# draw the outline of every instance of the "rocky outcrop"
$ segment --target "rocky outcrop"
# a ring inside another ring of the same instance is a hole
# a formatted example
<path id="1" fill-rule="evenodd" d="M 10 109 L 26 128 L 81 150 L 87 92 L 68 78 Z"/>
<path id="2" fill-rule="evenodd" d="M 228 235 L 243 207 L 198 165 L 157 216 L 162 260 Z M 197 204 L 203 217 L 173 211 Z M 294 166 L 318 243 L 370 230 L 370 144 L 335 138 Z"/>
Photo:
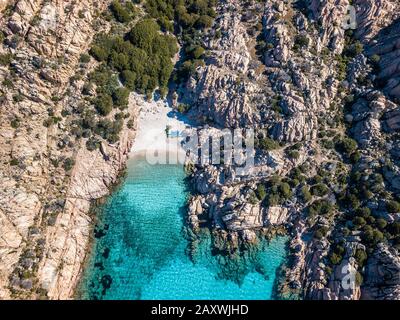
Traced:
<path id="1" fill-rule="evenodd" d="M 256 21 L 256 17 L 250 17 L 240 10 L 241 2 L 236 0 L 227 2 L 219 2 L 217 9 L 219 14 L 213 29 L 219 30 L 220 38 L 212 35 L 204 42 L 208 52 L 205 66 L 199 66 L 195 74 L 183 89 L 182 100 L 192 105 L 190 116 L 198 120 L 208 119 L 222 127 L 244 127 L 254 125 L 259 117 L 257 109 L 265 103 L 265 95 L 261 63 L 254 60 L 255 44 L 254 38 L 248 34 Z"/>
<path id="2" fill-rule="evenodd" d="M 365 272 L 364 284 L 361 289 L 361 299 L 372 300 L 396 300 L 400 299 L 400 262 L 399 253 L 395 248 L 390 248 L 386 245 L 380 244 L 372 257 L 368 261 Z"/>
<path id="3" fill-rule="evenodd" d="M 345 42 L 344 37 L 345 28 L 342 26 L 348 22 L 348 7 L 350 3 L 348 0 L 322 0 L 324 1 L 316 0 L 310 0 L 308 6 L 311 12 L 311 18 L 317 21 L 322 28 L 321 37 L 318 39 L 317 46 L 320 51 L 325 47 L 331 48 L 333 52 L 340 53 L 343 51 Z"/>
<path id="4" fill-rule="evenodd" d="M 364 41 L 370 40 L 371 39 L 384 28 L 391 24 L 393 21 L 399 17 L 399 5 L 397 1 L 393 0 L 357 0 L 352 2 L 356 10 L 357 26 L 355 33 L 356 37 Z"/>
<path id="5" fill-rule="evenodd" d="M 269 1 L 264 4 L 262 16 L 262 31 L 258 34 L 265 70 L 257 82 L 245 77 L 239 88 L 234 86 L 237 72 L 250 73 L 254 57 L 244 43 L 249 43 L 248 35 L 234 35 L 247 23 L 234 18 L 243 14 L 236 0 L 219 5 L 214 30 L 230 23 L 236 30 L 223 30 L 221 39 L 206 41 L 210 57 L 190 80 L 187 89 L 194 101 L 201 101 L 192 112 L 199 112 L 210 122 L 218 126 L 241 127 L 252 125 L 268 132 L 257 136 L 260 140 L 267 136 L 280 143 L 279 147 L 271 143 L 266 146 L 277 150 L 266 152 L 258 149 L 254 168 L 246 177 L 230 175 L 230 179 L 224 179 L 227 168 L 223 166 L 202 164 L 195 167 L 192 180 L 198 195 L 190 201 L 189 219 L 196 231 L 206 224 L 215 230 L 239 236 L 244 232 L 284 225 L 290 230 L 290 257 L 280 288 L 283 297 L 290 298 L 357 300 L 363 296 L 360 275 L 352 272 L 352 285 L 346 286 L 350 270 L 366 273 L 353 256 L 367 249 L 359 231 L 354 231 L 345 236 L 340 233 L 353 225 L 349 220 L 345 226 L 340 223 L 347 213 L 338 200 L 345 191 L 338 181 L 343 174 L 350 179 L 352 170 L 362 176 L 362 180 L 378 189 L 383 186 L 388 190 L 397 190 L 400 170 L 394 164 L 399 158 L 398 145 L 391 139 L 398 131 L 399 111 L 396 103 L 398 80 L 397 55 L 398 3 L 394 1 L 307 0 L 295 2 Z M 321 214 L 310 218 L 310 205 L 322 199 L 314 194 L 307 195 L 298 179 L 298 171 L 294 179 L 292 169 L 303 166 L 307 169 L 302 173 L 309 178 L 325 170 L 336 176 L 323 182 L 332 191 L 321 198 L 336 206 L 328 218 Z M 256 197 L 257 186 L 272 184 L 274 175 L 285 177 L 295 185 L 290 189 L 295 193 L 290 199 L 278 205 L 273 204 Z M 386 213 L 383 205 L 372 200 L 363 204 L 379 216 L 385 216 L 389 222 L 397 221 L 395 217 Z M 251 109 L 244 109 L 246 96 L 252 101 L 254 93 L 261 89 L 272 94 L 269 100 L 257 100 Z M 347 134 L 357 141 L 359 150 L 349 159 L 354 144 L 352 140 L 341 141 Z M 383 182 L 380 174 L 373 175 L 374 170 L 381 167 L 387 181 Z M 218 47 L 226 49 L 224 55 L 231 58 L 222 60 Z M 354 12 L 358 27 L 348 20 Z M 344 110 L 345 125 L 337 122 Z M 341 251 L 339 260 L 333 253 L 338 247 Z M 338 152 L 341 147 L 350 150 L 348 154 Z M 387 292 L 397 292 L 395 283 Z M 235 8 L 236 13 L 228 12 L 229 7 Z M 251 110 L 256 111 L 256 116 L 250 116 Z"/>
<path id="6" fill-rule="evenodd" d="M 89 215 L 92 201 L 108 195 L 110 188 L 118 182 L 119 175 L 125 167 L 134 137 L 132 130 L 124 130 L 117 145 L 108 145 L 103 148 L 108 157 L 106 161 L 101 151 L 89 152 L 83 145 L 76 157 L 77 161 L 72 173 L 66 196 L 64 210 L 59 214 L 54 222 L 54 226 L 47 229 L 47 240 L 49 244 L 45 249 L 45 254 L 38 271 L 38 279 L 44 289 L 48 291 L 48 296 L 53 299 L 67 299 L 72 297 L 82 271 L 82 264 L 87 254 L 90 240 L 90 232 L 93 226 L 93 216 Z M 131 105 L 133 115 L 138 109 L 136 105 Z"/>
<path id="7" fill-rule="evenodd" d="M 400 20 L 397 20 L 397 22 L 380 31 L 374 39 L 370 43 L 370 45 L 367 50 L 367 54 L 371 57 L 377 57 L 378 61 L 379 69 L 377 76 L 378 79 L 384 87 L 384 92 L 393 97 L 400 98 Z"/>

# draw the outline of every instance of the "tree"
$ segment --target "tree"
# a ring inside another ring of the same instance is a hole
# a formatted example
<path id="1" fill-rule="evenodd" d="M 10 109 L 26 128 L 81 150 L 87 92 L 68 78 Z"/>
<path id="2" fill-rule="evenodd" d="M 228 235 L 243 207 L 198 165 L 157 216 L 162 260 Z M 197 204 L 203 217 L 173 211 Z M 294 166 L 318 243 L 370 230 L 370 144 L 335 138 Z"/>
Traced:
<path id="1" fill-rule="evenodd" d="M 96 109 L 99 113 L 100 114 L 104 116 L 109 114 L 110 113 L 112 109 L 113 101 L 112 97 L 106 94 L 100 94 L 95 100 L 94 104 Z"/>
<path id="2" fill-rule="evenodd" d="M 356 150 L 358 146 L 356 141 L 353 139 L 345 137 L 340 143 L 340 144 L 339 148 L 348 156 L 349 156 Z"/>
<path id="3" fill-rule="evenodd" d="M 318 228 L 314 233 L 314 237 L 319 240 L 323 239 L 327 234 L 328 230 L 326 227 L 322 226 Z"/>
<path id="4" fill-rule="evenodd" d="M 341 255 L 339 255 L 334 252 L 329 256 L 331 257 L 329 257 L 332 264 L 336 265 L 340 264 L 340 263 L 342 260 L 343 259 Z"/>
<path id="5" fill-rule="evenodd" d="M 136 24 L 131 30 L 128 35 L 128 37 L 132 44 L 139 48 L 143 49 L 147 52 L 152 52 L 152 47 L 154 39 L 158 36 L 158 32 L 160 29 L 158 25 L 154 20 L 150 19 L 144 19 Z"/>
<path id="6" fill-rule="evenodd" d="M 211 27 L 213 23 L 213 18 L 207 15 L 202 15 L 196 20 L 194 24 L 197 29 L 207 29 Z"/>
<path id="7" fill-rule="evenodd" d="M 279 184 L 279 190 L 281 195 L 286 199 L 290 198 L 292 196 L 292 192 L 289 184 L 285 182 Z"/>
<path id="8" fill-rule="evenodd" d="M 263 201 L 265 198 L 267 194 L 266 191 L 265 186 L 263 184 L 259 184 L 257 187 L 256 192 L 257 198 L 261 201 Z"/>
<path id="9" fill-rule="evenodd" d="M 383 233 L 378 230 L 370 228 L 363 232 L 363 237 L 364 241 L 365 241 L 371 245 L 375 245 L 378 243 L 383 241 L 384 240 L 384 236 Z"/>
<path id="10" fill-rule="evenodd" d="M 260 148 L 266 151 L 269 151 L 274 150 L 279 148 L 279 143 L 276 141 L 267 137 L 266 137 L 259 140 L 259 144 Z"/>
<path id="11" fill-rule="evenodd" d="M 386 203 L 386 208 L 389 213 L 399 213 L 400 211 L 400 203 L 396 201 L 392 200 Z"/>
<path id="12" fill-rule="evenodd" d="M 385 229 L 387 225 L 387 221 L 386 220 L 382 218 L 378 218 L 376 221 L 376 223 L 377 227 L 381 230 Z"/>
<path id="13" fill-rule="evenodd" d="M 358 228 L 360 228 L 367 224 L 366 223 L 365 219 L 362 217 L 357 216 L 357 217 L 354 218 L 353 221 L 352 221 L 354 225 Z"/>
<path id="14" fill-rule="evenodd" d="M 197 59 L 201 58 L 204 54 L 205 53 L 205 49 L 203 47 L 199 46 L 195 46 L 190 52 L 190 54 L 193 59 Z"/>
<path id="15" fill-rule="evenodd" d="M 118 107 L 122 109 L 126 108 L 128 106 L 129 98 L 130 91 L 127 89 L 123 87 L 118 87 L 114 92 L 112 97 L 114 104 Z"/>
<path id="16" fill-rule="evenodd" d="M 184 81 L 185 80 L 189 78 L 194 73 L 196 69 L 196 65 L 193 61 L 189 60 L 184 62 L 183 62 L 181 66 L 179 67 L 178 74 L 179 78 Z"/>
<path id="17" fill-rule="evenodd" d="M 301 189 L 301 194 L 303 201 L 303 202 L 307 203 L 308 202 L 312 199 L 312 196 L 310 192 L 308 187 L 307 186 L 303 186 Z"/>
<path id="18" fill-rule="evenodd" d="M 136 74 L 136 73 L 130 70 L 124 70 L 121 74 L 121 79 L 123 83 L 127 88 L 131 90 L 135 90 Z"/>
<path id="19" fill-rule="evenodd" d="M 107 60 L 109 53 L 103 48 L 97 45 L 93 45 L 89 52 L 96 60 L 101 62 Z"/>
<path id="20" fill-rule="evenodd" d="M 128 12 L 128 8 L 123 6 L 119 1 L 116 0 L 111 3 L 110 8 L 115 18 L 118 22 L 125 23 L 129 22 L 132 18 L 131 14 L 132 13 Z"/>
<path id="21" fill-rule="evenodd" d="M 173 24 L 168 17 L 164 16 L 163 16 L 159 18 L 158 17 L 157 21 L 160 26 L 162 31 L 165 32 L 173 32 L 174 26 L 173 28 Z"/>
<path id="22" fill-rule="evenodd" d="M 110 59 L 109 64 L 112 67 L 119 71 L 122 71 L 128 69 L 129 65 L 129 56 L 123 53 L 118 53 L 115 51 L 113 51 L 110 56 L 109 59 Z"/>
<path id="23" fill-rule="evenodd" d="M 388 227 L 390 233 L 395 236 L 396 236 L 400 235 L 400 222 L 398 221 L 391 223 L 389 227 L 389 229 Z"/>
<path id="24" fill-rule="evenodd" d="M 358 266 L 363 267 L 368 257 L 366 251 L 362 249 L 356 249 L 356 251 L 354 257 L 356 259 Z"/>
<path id="25" fill-rule="evenodd" d="M 327 215 L 333 212 L 333 206 L 331 203 L 324 199 L 320 199 L 322 200 L 318 200 L 312 203 L 309 208 L 309 212 L 312 216 L 316 216 L 321 214 L 323 215 Z"/>
<path id="26" fill-rule="evenodd" d="M 322 197 L 322 196 L 326 195 L 329 191 L 329 189 L 326 185 L 322 184 L 318 184 L 314 186 L 313 186 L 311 190 L 313 195 Z"/>
<path id="27" fill-rule="evenodd" d="M 68 158 L 64 160 L 63 167 L 65 171 L 70 171 L 73 167 L 75 165 L 75 161 L 71 158 Z"/>

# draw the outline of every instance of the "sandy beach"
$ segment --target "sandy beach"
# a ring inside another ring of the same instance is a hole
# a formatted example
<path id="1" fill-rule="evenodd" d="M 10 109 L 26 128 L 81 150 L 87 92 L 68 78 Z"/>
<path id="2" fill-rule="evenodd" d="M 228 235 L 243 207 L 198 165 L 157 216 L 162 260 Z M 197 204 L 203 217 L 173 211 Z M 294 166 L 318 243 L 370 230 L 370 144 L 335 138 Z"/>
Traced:
<path id="1" fill-rule="evenodd" d="M 190 132 L 192 128 L 186 118 L 174 111 L 172 107 L 168 106 L 165 100 L 151 101 L 145 101 L 140 95 L 134 95 L 133 97 L 141 107 L 138 123 L 138 131 L 133 145 L 131 151 L 130 156 L 145 155 L 149 162 L 161 163 L 167 161 L 166 163 L 174 163 L 179 160 L 183 164 L 185 153 L 181 145 L 182 139 L 181 134 Z M 168 138 L 166 131 L 168 127 L 169 136 Z"/>

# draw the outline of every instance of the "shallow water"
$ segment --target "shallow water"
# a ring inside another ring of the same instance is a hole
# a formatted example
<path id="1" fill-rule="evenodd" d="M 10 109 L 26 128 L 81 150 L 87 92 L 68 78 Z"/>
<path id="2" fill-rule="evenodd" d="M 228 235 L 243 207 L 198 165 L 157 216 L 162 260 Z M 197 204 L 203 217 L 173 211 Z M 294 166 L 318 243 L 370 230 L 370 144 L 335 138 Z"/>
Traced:
<path id="1" fill-rule="evenodd" d="M 269 299 L 273 298 L 273 288 L 276 270 L 285 258 L 285 237 L 277 238 L 269 243 L 262 242 L 258 248 L 234 260 L 211 254 L 211 235 L 205 234 L 199 243 L 193 259 L 189 259 L 187 252 L 188 242 L 184 235 L 183 218 L 187 192 L 184 180 L 185 175 L 181 165 L 149 165 L 144 159 L 136 158 L 129 161 L 127 178 L 102 207 L 100 214 L 100 226 L 97 230 L 99 238 L 94 241 L 92 255 L 86 267 L 80 286 L 80 297 L 86 299 Z"/>

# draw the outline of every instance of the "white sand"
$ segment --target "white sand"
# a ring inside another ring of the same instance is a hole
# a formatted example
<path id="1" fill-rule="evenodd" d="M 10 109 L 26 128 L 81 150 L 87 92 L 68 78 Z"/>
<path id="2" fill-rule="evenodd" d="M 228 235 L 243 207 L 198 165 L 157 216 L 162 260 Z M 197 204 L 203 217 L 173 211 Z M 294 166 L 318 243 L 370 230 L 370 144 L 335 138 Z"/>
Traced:
<path id="1" fill-rule="evenodd" d="M 184 158 L 184 151 L 180 144 L 182 138 L 178 137 L 172 138 L 167 138 L 166 127 L 170 126 L 170 132 L 176 131 L 187 132 L 191 130 L 186 119 L 180 116 L 181 121 L 177 118 L 177 114 L 163 101 L 145 101 L 139 96 L 135 95 L 134 98 L 141 107 L 138 123 L 138 129 L 134 143 L 131 152 L 131 156 L 140 155 L 146 155 L 146 157 L 156 157 L 163 158 L 167 153 L 169 157 L 173 162 L 174 154 L 177 160 L 177 157 Z"/>

